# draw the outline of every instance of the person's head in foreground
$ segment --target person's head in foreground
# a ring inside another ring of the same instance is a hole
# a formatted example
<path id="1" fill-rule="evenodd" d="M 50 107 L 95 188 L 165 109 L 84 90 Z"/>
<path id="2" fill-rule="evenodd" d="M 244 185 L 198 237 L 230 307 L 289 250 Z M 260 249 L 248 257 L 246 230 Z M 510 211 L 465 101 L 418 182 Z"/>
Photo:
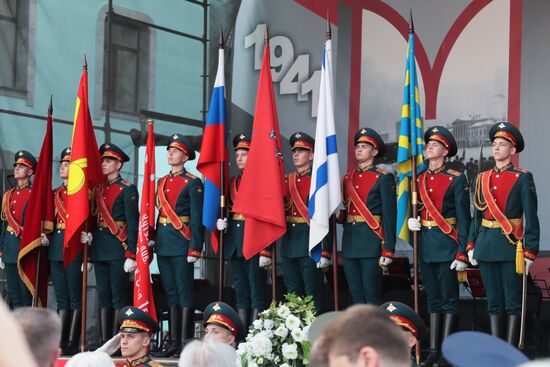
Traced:
<path id="1" fill-rule="evenodd" d="M 79 353 L 73 356 L 67 363 L 64 367 L 115 367 L 115 365 L 111 358 L 107 353 L 103 352 L 93 351 L 95 352 L 85 352 Z"/>
<path id="2" fill-rule="evenodd" d="M 180 356 L 178 367 L 233 367 L 236 365 L 237 357 L 235 349 L 228 344 L 212 340 L 196 340 L 187 344 L 183 350 Z"/>
<path id="3" fill-rule="evenodd" d="M 223 302 L 213 302 L 205 308 L 203 313 L 204 317 L 205 334 L 204 337 L 205 340 L 212 340 L 231 345 L 235 345 L 236 342 L 243 339 L 243 335 L 245 328 L 240 317 L 234 309 L 229 305 Z"/>
<path id="4" fill-rule="evenodd" d="M 23 307 L 15 310 L 14 315 L 21 326 L 27 342 L 39 367 L 55 366 L 58 358 L 62 352 L 59 346 L 61 335 L 61 322 L 57 314 L 52 310 L 45 308 L 37 308 Z"/>
<path id="5" fill-rule="evenodd" d="M 318 348 L 324 354 L 330 367 L 407 367 L 411 364 L 408 344 L 401 331 L 381 308 L 370 305 L 357 305 L 351 307 L 344 312 L 342 316 L 332 321 L 324 328 Z"/>
<path id="6" fill-rule="evenodd" d="M 151 338 L 151 334 L 158 331 L 158 323 L 146 313 L 138 308 L 130 306 L 128 306 L 121 309 L 119 314 L 118 323 L 120 327 L 119 331 L 121 335 L 120 342 L 121 353 L 124 358 L 131 362 L 143 358 L 148 358 L 149 349 Z"/>
<path id="7" fill-rule="evenodd" d="M 494 336 L 480 332 L 462 331 L 451 335 L 444 340 L 442 346 L 442 352 L 444 357 L 452 366 L 459 367 L 483 367 L 487 366 L 510 367 L 514 367 L 519 365 L 528 361 L 528 358 L 521 352 L 513 346 Z"/>

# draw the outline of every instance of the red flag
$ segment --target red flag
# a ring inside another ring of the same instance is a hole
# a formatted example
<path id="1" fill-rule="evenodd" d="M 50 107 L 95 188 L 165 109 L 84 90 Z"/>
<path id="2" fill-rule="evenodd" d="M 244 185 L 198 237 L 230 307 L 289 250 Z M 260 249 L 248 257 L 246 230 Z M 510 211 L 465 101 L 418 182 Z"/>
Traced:
<path id="1" fill-rule="evenodd" d="M 270 65 L 270 51 L 269 46 L 266 42 L 258 87 L 251 145 L 247 162 L 233 209 L 236 212 L 243 214 L 246 219 L 246 223 L 244 233 L 243 254 L 247 260 L 251 258 L 284 234 L 286 230 L 283 183 L 284 176 L 279 128 Z"/>
<path id="2" fill-rule="evenodd" d="M 157 318 L 150 277 L 150 273 L 149 268 L 151 252 L 148 245 L 150 236 L 154 231 L 155 205 L 155 146 L 152 120 L 148 122 L 148 133 L 145 158 L 144 177 L 141 200 L 136 257 L 136 263 L 134 289 L 134 306 L 149 314 L 153 319 L 157 320 Z"/>
<path id="3" fill-rule="evenodd" d="M 104 181 L 104 177 L 101 168 L 101 162 L 88 104 L 88 83 L 87 66 L 86 60 L 80 82 L 77 97 L 74 119 L 73 131 L 67 193 L 67 213 L 64 241 L 64 266 L 67 267 L 70 263 L 83 249 L 80 239 L 80 233 L 84 228 L 84 224 L 90 214 L 90 198 L 94 186 Z"/>
<path id="4" fill-rule="evenodd" d="M 47 303 L 47 292 L 48 264 L 46 251 L 41 249 L 41 233 L 49 233 L 53 230 L 54 212 L 52 188 L 52 161 L 53 157 L 52 136 L 52 107 L 51 102 L 48 110 L 47 127 L 36 170 L 33 184 L 25 213 L 25 220 L 18 260 L 18 270 L 22 280 L 30 292 L 34 296 L 36 291 L 38 305 L 46 307 Z"/>

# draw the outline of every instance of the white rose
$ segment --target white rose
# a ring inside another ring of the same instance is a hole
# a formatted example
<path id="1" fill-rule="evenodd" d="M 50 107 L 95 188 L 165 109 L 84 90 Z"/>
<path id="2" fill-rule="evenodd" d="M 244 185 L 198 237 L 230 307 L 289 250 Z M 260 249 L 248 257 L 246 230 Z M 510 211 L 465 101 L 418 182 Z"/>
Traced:
<path id="1" fill-rule="evenodd" d="M 288 330 L 284 325 L 280 325 L 275 331 L 274 334 L 279 337 L 284 339 L 288 334 Z"/>
<path id="2" fill-rule="evenodd" d="M 285 318 L 290 315 L 290 310 L 287 306 L 283 305 L 282 305 L 278 308 L 277 312 L 279 316 Z"/>
<path id="3" fill-rule="evenodd" d="M 309 331 L 310 325 L 306 325 L 308 326 L 305 326 L 302 330 L 305 336 L 305 338 L 307 338 Z"/>
<path id="4" fill-rule="evenodd" d="M 296 342 L 300 343 L 305 340 L 306 336 L 302 329 L 298 328 L 295 329 L 290 332 L 293 338 Z"/>
<path id="5" fill-rule="evenodd" d="M 283 343 L 282 347 L 282 351 L 284 358 L 291 360 L 293 360 L 297 358 L 298 357 L 297 346 L 295 343 L 290 344 L 286 343 Z"/>
<path id="6" fill-rule="evenodd" d="M 267 355 L 267 354 L 271 353 L 272 349 L 272 343 L 270 339 L 265 335 L 263 333 L 259 333 L 252 338 L 251 343 L 251 351 L 253 355 L 258 357 Z"/>
<path id="7" fill-rule="evenodd" d="M 286 327 L 290 330 L 293 330 L 300 327 L 300 319 L 297 317 L 293 315 L 289 315 L 286 320 L 285 323 Z"/>
<path id="8" fill-rule="evenodd" d="M 291 366 L 286 363 L 284 363 L 279 366 L 280 367 L 289 367 Z"/>
<path id="9" fill-rule="evenodd" d="M 264 321 L 264 327 L 266 330 L 270 330 L 274 328 L 274 324 L 273 320 L 268 319 Z"/>
<path id="10" fill-rule="evenodd" d="M 256 329 L 261 330 L 263 326 L 263 324 L 262 320 L 258 319 L 254 321 L 253 324 L 254 329 Z"/>

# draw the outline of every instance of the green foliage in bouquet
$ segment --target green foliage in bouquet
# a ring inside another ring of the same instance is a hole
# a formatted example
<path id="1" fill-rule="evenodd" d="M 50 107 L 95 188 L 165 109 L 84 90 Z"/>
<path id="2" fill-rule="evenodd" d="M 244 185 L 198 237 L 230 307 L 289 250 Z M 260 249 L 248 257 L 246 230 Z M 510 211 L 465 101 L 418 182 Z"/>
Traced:
<path id="1" fill-rule="evenodd" d="M 278 366 L 285 367 L 299 367 L 309 365 L 310 345 L 307 338 L 308 330 L 315 317 L 314 306 L 311 295 L 303 298 L 292 293 L 285 295 L 285 301 L 277 304 L 273 301 L 268 309 L 262 312 L 259 319 L 254 322 L 250 329 L 245 342 L 241 343 L 238 348 L 239 362 L 242 367 Z"/>

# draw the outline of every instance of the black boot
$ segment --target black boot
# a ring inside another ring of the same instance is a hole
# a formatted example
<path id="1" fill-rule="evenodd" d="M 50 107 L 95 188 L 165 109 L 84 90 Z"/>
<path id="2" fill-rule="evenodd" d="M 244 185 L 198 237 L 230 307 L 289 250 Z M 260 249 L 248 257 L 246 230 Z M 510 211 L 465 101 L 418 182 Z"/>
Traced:
<path id="1" fill-rule="evenodd" d="M 518 315 L 511 314 L 507 315 L 507 337 L 506 341 L 513 346 L 517 348 L 518 347 L 519 335 L 521 316 L 519 315 Z"/>
<path id="2" fill-rule="evenodd" d="M 445 314 L 445 316 L 443 326 L 443 332 L 442 341 L 443 341 L 450 335 L 455 332 L 458 318 L 458 315 L 454 314 Z M 441 355 L 437 363 L 437 365 L 441 367 L 446 366 L 450 366 L 450 365 L 445 359 L 442 355 Z"/>
<path id="3" fill-rule="evenodd" d="M 100 329 L 100 345 L 105 344 L 112 336 L 112 329 L 113 320 L 112 322 L 113 310 L 110 308 L 101 308 L 99 313 Z"/>
<path id="4" fill-rule="evenodd" d="M 178 359 L 181 351 L 187 342 L 194 337 L 194 309 L 190 308 L 181 308 L 181 321 L 182 323 L 180 336 L 181 346 L 178 352 L 174 356 Z"/>
<path id="5" fill-rule="evenodd" d="M 442 314 L 436 313 L 430 313 L 430 329 L 429 331 L 430 347 L 429 349 L 430 353 L 426 360 L 422 364 L 422 366 L 433 366 L 435 362 L 437 362 L 440 356 L 441 336 L 441 330 L 442 326 L 441 324 Z"/>
<path id="6" fill-rule="evenodd" d="M 176 307 L 170 307 L 169 312 L 169 340 L 167 344 L 163 349 L 156 353 L 155 352 L 155 357 L 159 357 L 164 358 L 169 357 L 179 352 L 181 348 L 181 343 L 180 339 L 181 331 L 181 315 L 179 307 L 175 306 Z"/>
<path id="7" fill-rule="evenodd" d="M 63 349 L 66 347 L 68 340 L 69 336 L 70 324 L 70 318 L 71 314 L 69 309 L 60 309 L 59 311 L 58 309 L 58 314 L 61 321 L 62 329 L 60 345 L 60 348 Z"/>
<path id="8" fill-rule="evenodd" d="M 73 310 L 72 315 L 70 327 L 69 339 L 67 344 L 63 351 L 63 355 L 73 355 L 79 352 L 79 348 L 81 332 L 82 312 L 81 310 Z"/>
<path id="9" fill-rule="evenodd" d="M 491 335 L 495 336 L 499 338 L 504 339 L 504 315 L 489 315 L 490 319 L 490 323 Z"/>
<path id="10" fill-rule="evenodd" d="M 238 309 L 238 314 L 245 328 L 248 328 L 249 324 L 249 309 Z"/>
<path id="11" fill-rule="evenodd" d="M 113 325 L 111 331 L 111 337 L 114 337 L 119 331 L 119 319 L 118 321 L 119 315 L 119 309 L 114 309 L 113 312 Z"/>
<path id="12" fill-rule="evenodd" d="M 251 317 L 250 321 L 250 325 L 259 318 L 260 310 L 258 309 L 252 309 Z"/>

